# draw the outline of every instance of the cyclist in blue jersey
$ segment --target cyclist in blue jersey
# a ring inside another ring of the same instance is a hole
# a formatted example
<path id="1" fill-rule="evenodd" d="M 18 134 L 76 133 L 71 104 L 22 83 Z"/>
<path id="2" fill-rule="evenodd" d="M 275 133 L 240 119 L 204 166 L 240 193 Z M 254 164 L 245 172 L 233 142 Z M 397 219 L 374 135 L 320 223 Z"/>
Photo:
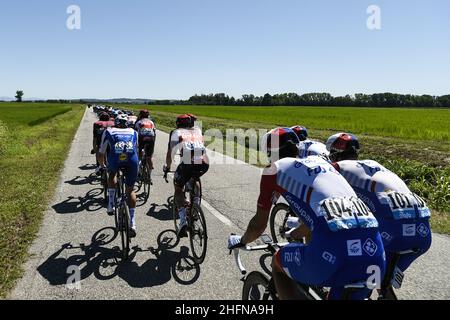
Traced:
<path id="1" fill-rule="evenodd" d="M 330 152 L 330 157 L 336 169 L 345 177 L 356 193 L 366 204 L 374 214 L 380 225 L 380 230 L 384 245 L 387 259 L 386 264 L 390 264 L 396 253 L 416 248 L 417 252 L 400 256 L 396 266 L 403 273 L 412 263 L 416 259 L 430 248 L 432 239 L 429 221 L 430 217 L 430 211 L 423 199 L 409 190 L 406 184 L 394 173 L 375 161 L 371 160 L 358 160 L 360 145 L 356 136 L 346 133 L 339 133 L 330 137 L 327 142 L 327 147 Z"/>
<path id="2" fill-rule="evenodd" d="M 272 262 L 272 273 L 277 291 L 281 299 L 301 299 L 296 282 L 314 286 L 331 287 L 328 299 L 340 299 L 345 285 L 357 282 L 366 282 L 370 276 L 369 268 L 377 267 L 381 278 L 385 275 L 385 261 L 383 244 L 378 229 L 378 223 L 366 205 L 360 200 L 347 182 L 328 161 L 318 156 L 311 156 L 304 159 L 297 159 L 299 138 L 291 129 L 279 128 L 269 132 L 263 141 L 263 146 L 272 164 L 264 170 L 261 180 L 257 211 L 243 236 L 231 235 L 228 242 L 229 249 L 241 247 L 257 239 L 266 229 L 272 203 L 272 197 L 275 192 L 281 194 L 302 223 L 298 230 L 301 235 L 311 239 L 308 244 L 292 243 L 282 248 L 276 253 Z M 370 289 L 364 289 L 352 294 L 351 299 L 364 299 L 370 294 Z"/>
<path id="3" fill-rule="evenodd" d="M 108 172 L 109 172 L 108 183 L 108 206 L 107 211 L 108 215 L 114 215 L 114 202 L 117 180 L 116 176 L 119 169 L 123 170 L 125 178 L 126 188 L 131 224 L 130 237 L 136 237 L 135 211 L 136 205 L 136 193 L 132 190 L 137 179 L 138 167 L 138 136 L 136 131 L 128 127 L 128 118 L 124 115 L 118 115 L 115 120 L 115 128 L 110 128 L 105 131 L 103 135 L 100 150 L 101 155 L 100 162 L 104 167 L 105 161 L 105 154 L 107 154 Z"/>

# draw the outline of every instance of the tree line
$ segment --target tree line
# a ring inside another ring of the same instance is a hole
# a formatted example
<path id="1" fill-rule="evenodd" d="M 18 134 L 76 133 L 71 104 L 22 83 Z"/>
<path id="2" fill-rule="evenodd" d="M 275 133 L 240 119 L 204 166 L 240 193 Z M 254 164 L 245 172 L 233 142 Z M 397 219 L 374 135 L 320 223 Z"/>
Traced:
<path id="1" fill-rule="evenodd" d="M 308 93 L 300 95 L 296 93 L 286 93 L 271 95 L 267 93 L 263 96 L 256 96 L 252 94 L 246 94 L 237 99 L 223 93 L 215 93 L 217 94 L 199 95 L 195 95 L 186 100 L 158 100 L 150 102 L 149 104 L 177 104 L 196 105 L 251 106 L 346 106 L 369 107 L 411 107 L 434 108 L 450 108 L 450 95 L 438 96 L 385 93 L 348 95 L 335 97 L 328 93 Z"/>

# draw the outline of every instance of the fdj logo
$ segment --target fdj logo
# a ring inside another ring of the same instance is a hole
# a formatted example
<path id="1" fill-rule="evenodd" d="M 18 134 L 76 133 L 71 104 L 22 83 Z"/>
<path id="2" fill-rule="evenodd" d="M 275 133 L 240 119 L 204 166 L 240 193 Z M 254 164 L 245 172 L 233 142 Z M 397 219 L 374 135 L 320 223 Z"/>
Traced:
<path id="1" fill-rule="evenodd" d="M 429 232 L 429 228 L 424 224 L 423 223 L 418 226 L 417 231 L 422 237 L 424 237 L 428 236 Z"/>
<path id="2" fill-rule="evenodd" d="M 377 249 L 377 245 L 376 244 L 372 239 L 368 238 L 364 244 L 363 248 L 364 250 L 368 255 L 372 256 L 376 253 Z"/>

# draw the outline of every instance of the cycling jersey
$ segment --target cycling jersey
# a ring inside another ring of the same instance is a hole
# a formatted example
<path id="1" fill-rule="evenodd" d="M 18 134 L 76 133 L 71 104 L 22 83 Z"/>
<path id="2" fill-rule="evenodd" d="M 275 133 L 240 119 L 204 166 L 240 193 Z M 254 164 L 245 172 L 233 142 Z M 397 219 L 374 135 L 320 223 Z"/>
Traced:
<path id="1" fill-rule="evenodd" d="M 155 136 L 156 134 L 156 129 L 155 125 L 153 121 L 147 118 L 145 118 L 140 120 L 135 124 L 135 128 L 139 135 L 141 137 L 145 140 L 149 140 Z"/>
<path id="2" fill-rule="evenodd" d="M 288 276 L 301 283 L 329 287 L 333 287 L 332 297 L 337 297 L 342 290 L 342 286 L 359 281 L 365 281 L 368 277 L 367 270 L 368 266 L 375 265 L 379 267 L 381 274 L 384 274 L 385 265 L 383 244 L 378 229 L 378 223 L 368 207 L 361 201 L 348 183 L 329 162 L 317 156 L 311 156 L 305 159 L 286 158 L 276 162 L 269 168 L 265 169 L 261 181 L 261 188 L 258 206 L 269 211 L 272 205 L 272 195 L 277 192 L 284 197 L 293 211 L 312 232 L 312 241 L 307 245 L 293 243 L 279 250 L 276 260 L 281 266 Z M 362 296 L 366 295 L 370 291 L 363 291 Z"/>
<path id="3" fill-rule="evenodd" d="M 126 180 L 126 184 L 129 186 L 133 186 L 137 179 L 138 163 L 138 154 L 137 150 L 138 146 L 138 137 L 136 131 L 130 128 L 125 129 L 117 128 L 109 128 L 104 132 L 100 149 L 101 154 L 105 154 L 107 150 L 109 150 L 107 156 L 108 167 L 109 171 L 115 173 L 121 168 L 125 169 L 124 172 Z"/>
<path id="4" fill-rule="evenodd" d="M 202 164 L 205 160 L 206 148 L 204 145 L 204 139 L 200 128 L 196 127 L 192 127 L 194 128 L 186 129 L 182 128 L 172 131 L 170 135 L 170 146 L 175 152 L 180 151 L 181 159 L 181 163 L 186 164 Z"/>
<path id="5" fill-rule="evenodd" d="M 306 140 L 299 143 L 299 157 L 301 158 L 305 158 L 312 155 L 329 155 L 329 151 L 326 149 L 326 145 L 320 142 L 315 141 L 311 140 Z"/>
<path id="6" fill-rule="evenodd" d="M 103 134 L 106 129 L 114 126 L 114 121 L 98 121 L 94 123 L 93 128 L 93 135 L 97 142 L 98 147 L 99 146 L 101 142 L 101 139 Z"/>
<path id="7" fill-rule="evenodd" d="M 430 211 L 423 199 L 410 191 L 406 184 L 394 173 L 387 169 L 376 161 L 368 160 L 359 161 L 353 160 L 339 161 L 335 166 L 346 179 L 358 195 L 373 212 L 380 224 L 380 231 L 382 236 L 386 251 L 391 253 L 416 248 L 420 249 L 422 253 L 426 252 L 431 244 L 431 233 L 429 223 Z M 403 271 L 421 254 L 402 257 L 398 267 Z"/>

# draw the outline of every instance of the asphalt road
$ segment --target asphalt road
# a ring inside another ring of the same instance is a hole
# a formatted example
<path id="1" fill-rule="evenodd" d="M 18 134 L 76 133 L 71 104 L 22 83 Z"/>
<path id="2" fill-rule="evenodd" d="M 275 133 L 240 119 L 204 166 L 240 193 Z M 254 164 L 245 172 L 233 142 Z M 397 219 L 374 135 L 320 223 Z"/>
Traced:
<path id="1" fill-rule="evenodd" d="M 102 207 L 101 186 L 93 174 L 95 160 L 91 153 L 91 127 L 96 118 L 92 112 L 87 110 L 74 140 L 53 199 L 47 211 L 40 231 L 30 250 L 30 258 L 24 266 L 25 273 L 9 296 L 10 299 L 186 299 L 240 299 L 242 287 L 241 278 L 233 259 L 226 249 L 227 237 L 232 232 L 242 234 L 255 211 L 261 169 L 225 157 L 227 164 L 213 164 L 203 179 L 204 207 L 209 235 L 207 257 L 202 265 L 196 267 L 190 257 L 188 240 L 184 239 L 179 243 L 175 243 L 173 220 L 167 206 L 173 191 L 173 186 L 162 179 L 162 171 L 168 138 L 167 134 L 158 132 L 155 156 L 154 184 L 147 204 L 138 203 L 137 216 L 138 235 L 132 242 L 132 261 L 120 263 L 120 237 L 115 237 L 113 218 L 106 215 L 106 209 Z M 434 234 L 432 248 L 407 271 L 402 289 L 397 292 L 402 299 L 450 299 L 450 237 Z M 259 253 L 243 253 L 243 260 L 248 270 L 263 269 L 264 264 L 270 264 L 270 258 Z M 79 283 L 73 280 L 78 273 L 80 277 Z M 224 157 L 219 154 L 211 153 L 212 157 Z"/>

